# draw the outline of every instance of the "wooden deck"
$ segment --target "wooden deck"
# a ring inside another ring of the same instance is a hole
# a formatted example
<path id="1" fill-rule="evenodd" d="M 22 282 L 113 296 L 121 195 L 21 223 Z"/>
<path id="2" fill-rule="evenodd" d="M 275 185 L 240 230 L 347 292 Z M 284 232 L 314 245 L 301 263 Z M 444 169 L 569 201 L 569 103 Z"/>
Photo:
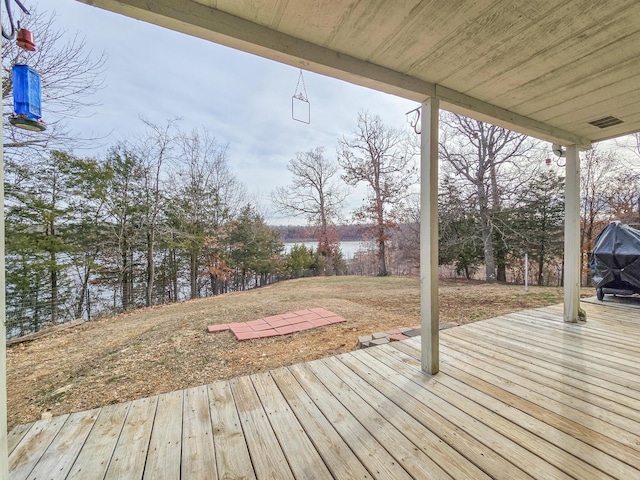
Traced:
<path id="1" fill-rule="evenodd" d="M 640 308 L 618 304 L 598 305 L 582 302 L 588 314 L 587 324 L 571 325 L 562 323 L 560 305 L 517 313 L 441 332 L 441 372 L 435 377 L 424 376 L 419 369 L 419 338 L 359 351 L 259 374 L 19 426 L 9 434 L 11 479 L 228 479 L 235 478 L 280 479 L 492 479 L 640 479 Z"/>

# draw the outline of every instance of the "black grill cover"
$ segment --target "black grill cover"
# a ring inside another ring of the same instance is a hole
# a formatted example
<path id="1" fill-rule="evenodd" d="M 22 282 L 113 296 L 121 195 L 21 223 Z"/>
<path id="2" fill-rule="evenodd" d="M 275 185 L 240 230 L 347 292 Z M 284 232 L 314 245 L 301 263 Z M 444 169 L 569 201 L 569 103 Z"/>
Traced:
<path id="1" fill-rule="evenodd" d="M 593 284 L 595 288 L 624 288 L 630 286 L 640 291 L 640 231 L 620 222 L 612 222 L 596 237 L 590 264 Z"/>

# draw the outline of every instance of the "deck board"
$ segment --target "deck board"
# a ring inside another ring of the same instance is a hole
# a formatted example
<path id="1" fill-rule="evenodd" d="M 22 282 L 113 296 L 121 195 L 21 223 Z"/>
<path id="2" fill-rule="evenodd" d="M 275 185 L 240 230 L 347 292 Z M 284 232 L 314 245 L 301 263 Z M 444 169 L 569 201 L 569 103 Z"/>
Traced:
<path id="1" fill-rule="evenodd" d="M 8 453 L 11 454 L 15 448 L 21 441 L 23 438 L 33 426 L 33 422 L 31 423 L 19 425 L 12 430 L 8 435 L 7 441 Z"/>
<path id="2" fill-rule="evenodd" d="M 183 411 L 182 446 L 181 471 L 181 478 L 197 480 L 218 480 L 215 458 L 212 427 L 209 404 L 208 390 L 206 385 L 185 390 Z"/>
<path id="3" fill-rule="evenodd" d="M 450 475 L 439 466 L 402 432 L 393 419 L 391 421 L 369 404 L 373 401 L 367 396 L 368 390 L 356 392 L 352 382 L 344 381 L 329 368 L 325 362 L 315 361 L 308 364 L 310 369 L 323 384 L 327 386 L 330 391 L 336 398 L 371 434 L 390 455 L 414 478 L 445 479 L 452 479 Z"/>
<path id="4" fill-rule="evenodd" d="M 150 439 L 158 401 L 158 395 L 133 401 L 130 404 L 123 428 L 121 432 L 104 480 L 138 480 L 142 478 L 148 451 Z"/>
<path id="5" fill-rule="evenodd" d="M 306 365 L 296 365 L 289 368 L 303 388 L 337 431 L 354 452 L 360 461 L 375 479 L 410 479 L 411 477 L 404 469 L 360 422 L 356 420 L 346 408 L 335 398 L 330 391 L 313 373 Z"/>
<path id="6" fill-rule="evenodd" d="M 242 377 L 231 380 L 232 391 L 238 410 L 244 434 L 258 480 L 267 479 L 279 479 L 286 480 L 294 478 L 284 453 L 270 424 L 261 402 L 249 377 Z"/>
<path id="7" fill-rule="evenodd" d="M 434 378 L 420 372 L 420 341 L 416 339 L 361 350 L 276 370 L 18 426 L 8 435 L 10 479 L 46 478 L 164 479 L 325 479 L 407 479 L 411 478 L 458 479 L 619 479 L 640 478 L 640 302 L 610 301 L 602 303 L 589 299 L 582 304 L 588 319 L 587 323 L 564 324 L 561 305 L 510 314 L 440 332 L 441 370 Z"/>
<path id="8" fill-rule="evenodd" d="M 324 462 L 288 405 L 285 399 L 271 376 L 267 372 L 250 376 L 256 392 L 260 398 L 272 428 L 280 444 L 295 478 L 327 478 L 331 475 Z"/>
<path id="9" fill-rule="evenodd" d="M 130 403 L 107 406 L 103 407 L 92 428 L 67 478 L 72 479 L 83 479 L 87 480 L 96 479 L 103 479 L 108 467 L 123 426 Z"/>
<path id="10" fill-rule="evenodd" d="M 486 408 L 465 398 L 436 380 L 426 389 L 422 389 L 419 393 L 422 401 L 431 405 L 439 412 L 443 412 L 461 429 L 521 469 L 528 475 L 534 478 L 540 476 L 544 478 L 565 479 L 569 477 L 545 458 L 548 449 L 545 443 L 529 435 L 516 425 L 505 420 L 494 412 L 502 399 L 493 399 L 494 405 L 490 408 Z M 405 354 L 399 357 L 385 349 L 380 358 L 390 368 L 401 374 L 409 380 L 420 385 L 424 380 L 417 361 Z M 541 456 L 534 454 L 531 450 L 539 451 Z M 500 472 L 500 478 L 510 478 L 504 476 Z"/>
<path id="11" fill-rule="evenodd" d="M 453 478 L 471 478 L 479 480 L 491 478 L 487 474 L 468 461 L 456 450 L 437 436 L 404 410 L 405 404 L 394 402 L 396 392 L 392 390 L 385 394 L 378 390 L 377 385 L 368 383 L 366 379 L 370 374 L 358 366 L 351 355 L 342 355 L 338 357 L 327 359 L 323 362 L 340 378 L 348 382 L 360 396 L 366 402 L 389 422 L 393 424 L 410 441 L 442 469 L 446 469 Z"/>
<path id="12" fill-rule="evenodd" d="M 340 480 L 363 479 L 370 479 L 371 477 L 366 469 L 335 429 L 302 388 L 288 368 L 280 368 L 269 373 L 276 383 L 287 400 L 289 405 L 330 471 L 333 478 Z"/>
<path id="13" fill-rule="evenodd" d="M 217 452 L 216 459 L 218 477 L 222 480 L 236 479 L 241 480 L 252 480 L 256 478 L 236 407 L 229 383 L 225 382 L 217 382 L 208 386 L 210 405 L 210 412 L 214 437 L 214 444 Z"/>
<path id="14" fill-rule="evenodd" d="M 69 415 L 64 415 L 47 420 L 41 420 L 36 422 L 22 440 L 15 448 L 9 458 L 9 469 L 12 480 L 22 480 L 27 478 L 30 473 L 42 458 L 44 454 L 65 423 Z"/>
<path id="15" fill-rule="evenodd" d="M 88 411 L 71 414 L 27 478 L 30 479 L 36 479 L 45 478 L 53 472 L 65 478 L 81 453 L 84 442 L 92 430 L 98 416 L 99 410 Z"/>
<path id="16" fill-rule="evenodd" d="M 184 391 L 176 391 L 158 396 L 158 403 L 143 476 L 143 480 L 153 480 L 161 478 L 180 478 L 181 458 L 182 421 Z"/>

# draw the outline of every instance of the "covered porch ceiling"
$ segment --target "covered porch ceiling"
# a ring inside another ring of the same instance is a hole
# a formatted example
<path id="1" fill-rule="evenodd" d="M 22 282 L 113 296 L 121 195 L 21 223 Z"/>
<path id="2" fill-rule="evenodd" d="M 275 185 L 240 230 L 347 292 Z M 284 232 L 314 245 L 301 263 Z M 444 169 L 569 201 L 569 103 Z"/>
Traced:
<path id="1" fill-rule="evenodd" d="M 498 0 L 330 0 L 78 0 L 89 4 L 298 67 L 421 102 L 429 97 L 438 98 L 442 108 L 494 123 L 553 142 L 587 148 L 594 142 L 640 131 L 640 3 L 635 0 L 572 1 L 562 0 L 513 0 L 509 2 Z"/>

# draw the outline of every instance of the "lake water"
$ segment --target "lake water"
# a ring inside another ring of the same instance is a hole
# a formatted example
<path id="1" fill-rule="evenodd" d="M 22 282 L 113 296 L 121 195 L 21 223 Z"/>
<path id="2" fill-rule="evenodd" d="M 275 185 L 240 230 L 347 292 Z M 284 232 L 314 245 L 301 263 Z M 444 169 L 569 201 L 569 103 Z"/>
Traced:
<path id="1" fill-rule="evenodd" d="M 344 259 L 352 259 L 356 251 L 367 248 L 365 243 L 358 241 L 341 241 L 340 244 L 340 248 L 342 252 Z M 296 243 L 299 245 L 304 244 L 308 248 L 313 248 L 314 252 L 317 249 L 318 243 L 313 241 L 306 242 L 298 242 L 284 243 L 284 250 L 287 254 Z"/>

